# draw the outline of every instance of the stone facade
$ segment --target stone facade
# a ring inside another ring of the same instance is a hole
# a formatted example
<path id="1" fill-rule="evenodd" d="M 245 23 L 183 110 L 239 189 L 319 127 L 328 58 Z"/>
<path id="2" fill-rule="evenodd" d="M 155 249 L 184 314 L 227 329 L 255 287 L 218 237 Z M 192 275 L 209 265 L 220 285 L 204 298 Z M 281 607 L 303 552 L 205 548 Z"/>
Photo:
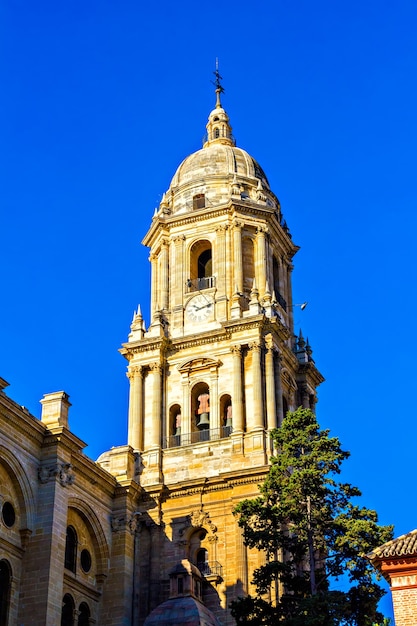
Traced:
<path id="1" fill-rule="evenodd" d="M 280 424 L 286 410 L 301 406 L 315 408 L 317 386 L 324 380 L 314 365 L 311 348 L 301 335 L 294 337 L 291 281 L 292 259 L 299 248 L 293 243 L 280 206 L 260 165 L 247 153 L 235 145 L 228 117 L 221 104 L 218 84 L 216 106 L 209 116 L 205 146 L 187 158 L 178 168 L 142 243 L 149 247 L 152 276 L 151 323 L 146 329 L 140 308 L 135 312 L 128 340 L 120 350 L 128 362 L 127 373 L 130 384 L 128 445 L 109 450 L 94 463 L 81 452 L 85 444 L 68 431 L 69 396 L 62 392 L 44 396 L 41 422 L 1 393 L 0 463 L 2 519 L 0 523 L 0 574 L 4 590 L 0 600 L 7 614 L 0 624 L 60 624 L 142 625 L 151 612 L 172 597 L 173 574 L 180 563 L 186 564 L 196 582 L 175 590 L 193 589 L 199 613 L 202 605 L 213 617 L 213 623 L 232 624 L 228 606 L 233 599 L 251 590 L 252 571 L 262 563 L 263 555 L 245 547 L 233 511 L 238 501 L 256 496 L 272 453 L 270 432 Z"/>

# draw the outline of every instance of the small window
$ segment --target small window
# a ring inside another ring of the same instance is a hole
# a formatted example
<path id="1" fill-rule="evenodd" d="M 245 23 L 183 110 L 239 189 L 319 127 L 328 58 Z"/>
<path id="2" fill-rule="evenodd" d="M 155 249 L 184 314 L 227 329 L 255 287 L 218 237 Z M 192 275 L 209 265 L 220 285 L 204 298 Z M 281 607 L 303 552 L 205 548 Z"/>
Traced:
<path id="1" fill-rule="evenodd" d="M 67 529 L 65 549 L 65 568 L 75 573 L 76 569 L 77 538 L 77 535 L 75 530 L 72 526 L 68 526 Z"/>
<path id="2" fill-rule="evenodd" d="M 184 593 L 184 581 L 183 577 L 178 577 L 177 582 L 177 589 L 178 595 L 180 595 Z"/>
<path id="3" fill-rule="evenodd" d="M 12 504 L 10 502 L 6 501 L 3 505 L 2 510 L 2 516 L 4 524 L 9 528 L 10 528 L 14 525 L 16 517 L 14 508 Z"/>
<path id="4" fill-rule="evenodd" d="M 90 552 L 86 549 L 82 549 L 80 557 L 81 566 L 84 572 L 87 573 L 91 570 L 92 560 Z"/>
<path id="5" fill-rule="evenodd" d="M 220 134 L 220 131 L 217 127 L 215 130 L 215 138 L 219 138 Z"/>
<path id="6" fill-rule="evenodd" d="M 203 194 L 198 194 L 193 197 L 193 209 L 196 210 L 201 209 L 205 207 L 205 195 Z"/>

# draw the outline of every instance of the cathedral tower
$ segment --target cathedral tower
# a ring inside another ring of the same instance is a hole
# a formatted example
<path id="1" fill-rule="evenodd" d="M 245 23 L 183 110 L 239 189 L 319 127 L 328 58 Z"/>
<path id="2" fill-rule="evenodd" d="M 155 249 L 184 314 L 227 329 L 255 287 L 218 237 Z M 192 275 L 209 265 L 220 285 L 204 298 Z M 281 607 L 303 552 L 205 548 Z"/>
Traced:
<path id="1" fill-rule="evenodd" d="M 186 158 L 176 171 L 142 243 L 150 248 L 151 272 L 151 323 L 146 330 L 140 309 L 135 313 L 128 339 L 121 351 L 127 360 L 130 385 L 128 443 L 135 453 L 137 479 L 143 492 L 138 507 L 139 528 L 136 549 L 135 612 L 140 625 L 154 608 L 172 596 L 172 570 L 184 560 L 202 574 L 201 600 L 221 623 L 232 623 L 226 616 L 230 600 L 249 591 L 253 569 L 259 565 L 261 556 L 246 549 L 232 511 L 241 499 L 258 495 L 257 487 L 268 470 L 268 459 L 272 453 L 270 431 L 279 426 L 286 410 L 301 406 L 314 408 L 316 388 L 323 379 L 312 361 L 311 349 L 302 336 L 294 337 L 291 281 L 292 259 L 298 249 L 293 242 L 276 197 L 261 166 L 246 151 L 236 146 L 228 116 L 221 103 L 222 90 L 217 72 L 215 109 L 209 114 L 204 147 Z M 182 581 L 176 590 L 181 597 Z"/>

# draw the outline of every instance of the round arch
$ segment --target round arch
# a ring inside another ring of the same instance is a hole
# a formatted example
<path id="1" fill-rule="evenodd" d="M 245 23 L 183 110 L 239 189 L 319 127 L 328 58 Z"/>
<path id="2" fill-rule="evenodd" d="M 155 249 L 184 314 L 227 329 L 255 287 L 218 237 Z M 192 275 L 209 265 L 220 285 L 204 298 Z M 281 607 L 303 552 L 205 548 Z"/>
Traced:
<path id="1" fill-rule="evenodd" d="M 17 492 L 19 500 L 21 525 L 21 529 L 33 530 L 34 521 L 35 503 L 32 489 L 28 478 L 24 469 L 17 459 L 12 455 L 10 451 L 3 446 L 0 446 L 0 462 L 5 468 L 12 478 L 13 485 Z"/>
<path id="2" fill-rule="evenodd" d="M 107 574 L 108 566 L 110 555 L 109 547 L 101 524 L 94 510 L 80 498 L 70 497 L 68 504 L 68 508 L 73 510 L 80 515 L 91 532 L 93 541 L 97 552 L 97 574 Z"/>

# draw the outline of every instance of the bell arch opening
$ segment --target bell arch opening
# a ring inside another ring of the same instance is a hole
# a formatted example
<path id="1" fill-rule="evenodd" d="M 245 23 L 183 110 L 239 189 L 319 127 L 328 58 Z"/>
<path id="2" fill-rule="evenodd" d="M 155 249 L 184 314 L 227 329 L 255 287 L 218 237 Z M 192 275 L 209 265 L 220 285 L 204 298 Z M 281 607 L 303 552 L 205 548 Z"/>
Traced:
<path id="1" fill-rule="evenodd" d="M 192 426 L 193 432 L 197 432 L 200 433 L 200 440 L 204 440 L 209 438 L 210 420 L 210 393 L 209 386 L 204 382 L 198 382 L 193 388 L 191 394 L 191 407 L 194 418 L 192 421 Z"/>
<path id="2" fill-rule="evenodd" d="M 221 437 L 227 437 L 231 434 L 233 425 L 232 418 L 232 400 L 230 394 L 223 394 L 220 399 L 220 407 L 221 429 Z"/>
<path id="3" fill-rule="evenodd" d="M 213 264 L 212 249 L 211 242 L 207 240 L 199 240 L 193 244 L 190 250 L 190 277 L 187 282 L 187 284 L 189 291 L 200 291 L 209 288 L 214 287 Z"/>

